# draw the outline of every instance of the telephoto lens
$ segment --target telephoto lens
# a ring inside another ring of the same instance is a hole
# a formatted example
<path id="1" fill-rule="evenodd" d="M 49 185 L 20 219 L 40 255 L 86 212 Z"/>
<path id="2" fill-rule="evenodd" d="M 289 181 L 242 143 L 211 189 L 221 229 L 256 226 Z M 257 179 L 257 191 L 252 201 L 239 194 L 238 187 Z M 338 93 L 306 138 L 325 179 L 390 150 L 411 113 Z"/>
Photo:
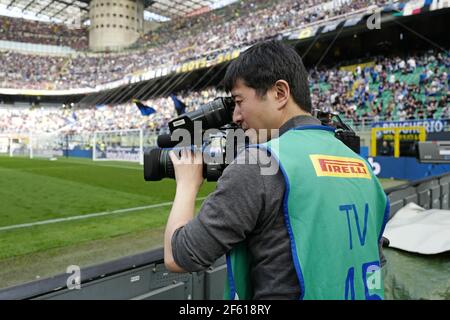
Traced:
<path id="1" fill-rule="evenodd" d="M 234 100 L 230 97 L 220 97 L 203 105 L 197 110 L 184 114 L 169 122 L 169 129 L 171 134 L 166 134 L 158 136 L 157 142 L 158 146 L 144 153 L 144 179 L 147 181 L 159 181 L 165 178 L 175 178 L 175 174 L 174 167 L 169 155 L 170 148 L 179 147 L 193 147 L 202 148 L 204 143 L 208 144 L 214 141 L 223 141 L 223 135 L 216 136 L 212 141 L 202 141 L 198 142 L 194 141 L 195 133 L 195 124 L 197 122 L 201 124 L 202 135 L 206 129 L 218 129 L 224 126 L 230 126 L 232 122 L 232 117 L 235 106 Z M 203 176 L 209 181 L 217 181 L 226 166 L 223 161 L 219 163 L 203 163 Z M 177 130 L 186 130 L 189 134 L 189 138 L 185 138 L 181 136 L 176 140 L 172 140 L 172 135 L 176 136 Z M 224 159 L 226 151 L 221 149 L 217 154 L 217 146 L 208 156 L 217 155 Z"/>
<path id="2" fill-rule="evenodd" d="M 173 164 L 169 156 L 169 149 L 156 148 L 152 149 L 144 154 L 144 179 L 147 181 L 159 181 L 165 178 L 175 178 L 175 173 Z"/>
<path id="3" fill-rule="evenodd" d="M 185 114 L 169 122 L 169 129 L 172 134 L 176 129 L 183 128 L 189 130 L 193 135 L 194 123 L 195 121 L 201 122 L 203 130 L 214 128 L 219 128 L 232 122 L 232 117 L 235 106 L 234 100 L 230 97 L 219 97 L 205 104 L 196 110 Z"/>

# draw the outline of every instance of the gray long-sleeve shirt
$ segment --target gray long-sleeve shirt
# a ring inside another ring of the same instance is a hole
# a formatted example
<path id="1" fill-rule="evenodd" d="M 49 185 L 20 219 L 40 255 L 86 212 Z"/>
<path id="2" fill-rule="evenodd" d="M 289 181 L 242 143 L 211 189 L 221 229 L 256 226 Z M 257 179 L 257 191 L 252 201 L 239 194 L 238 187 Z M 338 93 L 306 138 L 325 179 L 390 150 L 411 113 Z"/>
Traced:
<path id="1" fill-rule="evenodd" d="M 283 210 L 283 197 L 285 189 L 285 182 L 280 170 L 274 175 L 261 175 L 262 164 L 239 164 L 245 159 L 249 159 L 255 163 L 259 152 L 261 157 L 267 157 L 264 151 L 250 148 L 239 154 L 235 161 L 226 168 L 218 182 L 216 190 L 206 199 L 198 215 L 186 225 L 176 230 L 172 239 L 172 249 L 175 262 L 186 271 L 195 271 L 204 270 L 238 243 L 246 238 L 253 263 L 251 272 L 254 291 L 254 299 L 297 299 L 300 295 L 300 288 L 293 263 L 289 238 L 285 224 Z M 290 120 L 280 128 L 280 135 L 292 128 L 305 125 L 320 125 L 320 120 L 310 116 L 298 116 Z"/>

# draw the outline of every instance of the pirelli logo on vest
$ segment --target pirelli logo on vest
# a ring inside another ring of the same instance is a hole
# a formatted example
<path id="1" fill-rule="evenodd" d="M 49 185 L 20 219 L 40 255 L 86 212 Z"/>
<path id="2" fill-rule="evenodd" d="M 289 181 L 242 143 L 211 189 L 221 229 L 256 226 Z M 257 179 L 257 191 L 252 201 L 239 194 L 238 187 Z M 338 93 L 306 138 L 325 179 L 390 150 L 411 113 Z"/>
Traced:
<path id="1" fill-rule="evenodd" d="M 369 170 L 365 161 L 355 158 L 340 157 L 324 155 L 310 155 L 311 160 L 315 169 L 317 176 L 341 177 L 342 178 L 362 178 L 371 179 L 371 176 Z"/>

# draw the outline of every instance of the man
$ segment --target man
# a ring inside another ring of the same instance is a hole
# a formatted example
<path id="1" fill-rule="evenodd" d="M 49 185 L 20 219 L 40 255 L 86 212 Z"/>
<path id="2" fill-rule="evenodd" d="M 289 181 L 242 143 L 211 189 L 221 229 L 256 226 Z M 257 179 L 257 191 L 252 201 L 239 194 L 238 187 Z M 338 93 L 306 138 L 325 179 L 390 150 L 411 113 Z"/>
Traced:
<path id="1" fill-rule="evenodd" d="M 390 146 L 387 140 L 383 140 L 382 145 L 380 149 L 380 155 L 385 156 L 391 156 L 393 155 L 393 151 L 392 151 Z M 405 114 L 406 116 L 406 113 L 403 109 L 403 111 Z"/>
<path id="2" fill-rule="evenodd" d="M 227 298 L 254 299 L 358 299 L 383 297 L 382 284 L 374 280 L 375 285 L 367 286 L 367 279 L 380 278 L 378 244 L 385 223 L 387 202 L 384 192 L 367 164 L 335 137 L 332 128 L 320 126 L 320 121 L 311 116 L 311 104 L 306 71 L 300 58 L 293 48 L 276 41 L 257 43 L 229 65 L 224 81 L 225 89 L 231 92 L 236 104 L 232 120 L 250 133 L 252 140 L 260 143 L 259 147 L 246 148 L 224 171 L 215 190 L 205 201 L 198 215 L 194 218 L 195 198 L 203 180 L 200 155 L 182 152 L 180 159 L 171 153 L 177 184 L 176 194 L 165 232 L 165 263 L 168 269 L 175 272 L 206 270 L 217 258 L 227 253 L 228 275 Z M 282 169 L 268 174 L 260 160 L 269 153 Z M 270 132 L 278 128 L 278 135 Z M 267 139 L 262 138 L 267 129 Z"/>

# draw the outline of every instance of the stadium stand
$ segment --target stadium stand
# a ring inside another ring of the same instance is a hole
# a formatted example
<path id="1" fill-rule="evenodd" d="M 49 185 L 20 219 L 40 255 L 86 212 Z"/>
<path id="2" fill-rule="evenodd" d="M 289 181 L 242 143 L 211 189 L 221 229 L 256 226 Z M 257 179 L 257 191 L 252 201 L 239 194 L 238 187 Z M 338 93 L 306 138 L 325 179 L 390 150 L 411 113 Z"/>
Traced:
<path id="1" fill-rule="evenodd" d="M 449 72 L 450 61 L 449 56 L 444 53 L 429 52 L 423 55 L 406 57 L 384 58 L 380 57 L 375 59 L 373 66 L 361 68 L 360 66 L 356 67 L 354 72 L 336 69 L 322 70 L 311 70 L 313 104 L 319 109 L 344 114 L 346 119 L 351 119 L 357 122 L 370 120 L 377 121 L 382 120 L 404 120 L 441 118 L 443 114 L 448 114 L 449 96 Z"/>
<path id="2" fill-rule="evenodd" d="M 338 2 L 329 9 L 324 9 L 320 1 L 312 0 L 300 4 L 296 1 L 275 1 L 269 6 L 262 1 L 245 2 L 234 10 L 234 15 L 220 15 L 213 12 L 198 17 L 184 18 L 162 25 L 159 29 L 144 36 L 139 43 L 145 47 L 135 51 L 117 54 L 92 55 L 88 53 L 67 56 L 55 66 L 54 59 L 39 55 L 24 54 L 8 51 L 0 53 L 0 62 L 12 76 L 13 81 L 4 81 L 0 84 L 1 88 L 61 89 L 94 87 L 99 84 L 105 83 L 124 78 L 125 76 L 141 70 L 164 65 L 172 65 L 207 54 L 213 51 L 244 47 L 264 39 L 275 37 L 281 33 L 293 28 L 320 21 L 324 21 L 332 17 L 351 12 L 374 5 L 382 5 L 387 2 L 383 0 L 371 1 L 359 0 Z M 30 71 L 25 74 L 18 74 L 13 71 L 24 64 L 30 66 Z M 7 32 L 13 40 L 21 39 L 21 33 Z M 43 66 L 41 70 L 34 70 L 33 65 Z M 49 26 L 44 25 L 43 30 L 45 34 Z M 63 28 L 57 31 L 62 33 L 68 31 Z M 21 23 L 9 23 L 14 26 Z M 69 32 L 68 42 L 72 38 Z M 25 23 L 25 30 L 29 29 Z"/>
<path id="3" fill-rule="evenodd" d="M 384 5 L 388 1 L 372 1 L 362 0 L 343 2 L 329 9 L 323 9 L 323 1 L 311 0 L 299 2 L 294 0 L 282 1 L 259 1 L 243 2 L 226 7 L 218 12 L 214 11 L 203 15 L 198 19 L 189 19 L 183 18 L 173 21 L 153 32 L 148 33 L 140 39 L 141 43 L 164 45 L 174 41 L 180 41 L 177 48 L 184 48 L 191 57 L 212 50 L 239 45 L 250 45 L 256 41 L 268 37 L 272 37 L 286 30 L 327 19 L 374 5 Z"/>
<path id="4" fill-rule="evenodd" d="M 25 19 L 0 16 L 0 40 L 4 40 L 51 45 L 63 46 L 67 46 L 77 50 L 84 50 L 88 49 L 88 36 L 87 29 L 83 28 L 77 29 L 70 29 L 62 24 L 50 23 L 38 21 L 33 21 Z"/>
<path id="5" fill-rule="evenodd" d="M 141 116 L 137 107 L 132 103 L 113 106 L 99 106 L 88 108 L 73 110 L 69 108 L 40 107 L 30 109 L 26 108 L 0 108 L 0 132 L 52 132 L 64 129 L 79 133 L 100 130 L 133 129 L 139 128 L 146 129 L 159 129 L 167 127 L 168 121 L 172 119 L 176 114 L 173 103 L 170 97 L 143 101 L 148 105 L 153 106 L 157 112 L 149 118 Z M 225 95 L 225 92 L 220 92 L 213 88 L 199 92 L 191 92 L 181 95 L 180 98 L 188 106 L 187 111 L 192 110 L 218 96 Z"/>
<path id="6" fill-rule="evenodd" d="M 357 124 L 366 121 L 428 119 L 446 118 L 449 114 L 449 77 L 450 57 L 442 53 L 431 51 L 424 54 L 401 58 L 374 58 L 374 64 L 370 67 L 355 67 L 354 71 L 339 70 L 339 68 L 321 69 L 310 70 L 310 83 L 313 105 L 319 109 L 338 113 Z M 76 132 L 119 129 L 158 129 L 165 128 L 169 120 L 176 115 L 172 100 L 168 97 L 144 101 L 158 112 L 149 119 L 141 116 L 137 108 L 132 104 L 110 105 L 71 110 L 59 108 L 46 108 L 44 104 L 39 108 L 30 110 L 5 108 L 0 111 L 0 132 L 20 132 L 26 130 L 37 132 L 59 130 L 69 125 Z M 200 92 L 185 92 L 180 97 L 186 104 L 190 111 L 218 96 L 222 96 L 226 93 L 211 88 Z M 53 58 L 54 65 L 63 63 L 64 60 Z M 77 121 L 72 121 L 72 113 L 76 113 Z M 38 64 L 36 68 L 46 68 Z M 10 72 L 8 78 L 14 79 Z"/>

